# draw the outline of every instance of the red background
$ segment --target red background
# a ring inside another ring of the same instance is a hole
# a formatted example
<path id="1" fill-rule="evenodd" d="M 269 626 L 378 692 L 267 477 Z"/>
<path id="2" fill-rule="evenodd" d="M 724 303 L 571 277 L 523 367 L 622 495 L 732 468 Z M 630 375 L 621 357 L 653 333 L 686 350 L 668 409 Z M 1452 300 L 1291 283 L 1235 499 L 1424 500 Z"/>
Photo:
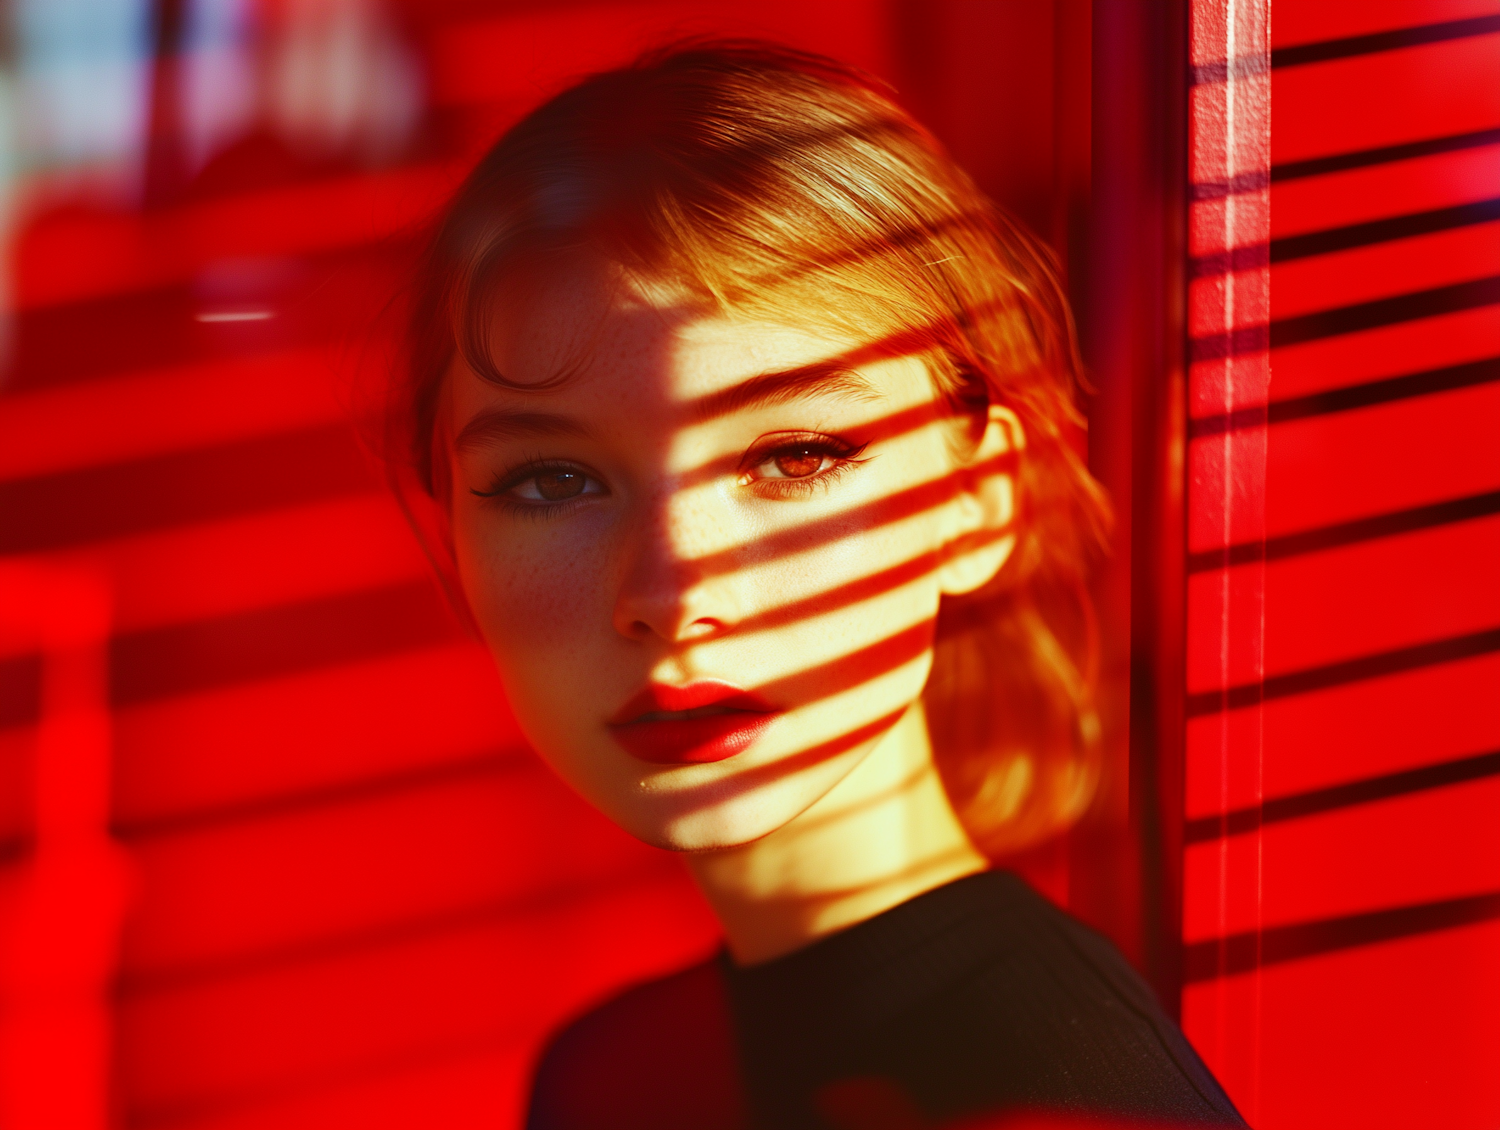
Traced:
<path id="1" fill-rule="evenodd" d="M 1121 113 L 1186 116 L 1186 51 L 1155 72 L 1134 56 L 1111 1 L 548 4 L 413 0 L 384 8 L 385 32 L 418 76 L 415 124 L 378 151 L 298 138 L 265 110 L 196 156 L 181 84 L 184 4 L 161 4 L 147 64 L 149 119 L 125 174 L 53 164 L 24 172 L 12 196 L 8 360 L 0 398 L 0 555 L 83 576 L 108 595 L 109 831 L 129 862 L 129 901 L 109 980 L 111 1117 L 134 1128 L 516 1126 L 531 1057 L 546 1030 L 616 986 L 686 963 L 716 946 L 717 928 L 674 860 L 632 841 L 575 800 L 519 743 L 484 653 L 457 632 L 347 422 L 353 389 L 395 329 L 389 309 L 424 223 L 495 134 L 567 79 L 675 33 L 759 34 L 843 58 L 889 80 L 989 191 L 1053 243 L 1070 273 L 1100 394 L 1091 458 L 1122 507 L 1121 549 L 1099 586 L 1110 632 L 1107 775 L 1081 828 L 1016 864 L 1050 895 L 1111 934 L 1148 972 L 1244 1110 L 1258 1126 L 1490 1126 L 1500 1114 L 1500 792 L 1500 525 L 1500 359 L 1500 83 L 1500 7 L 1492 0 L 1278 1 L 1272 16 L 1271 383 L 1264 498 L 1265 657 L 1252 694 L 1265 748 L 1254 788 L 1230 795 L 1194 756 L 1195 729 L 1245 715 L 1203 704 L 1223 688 L 1198 667 L 1202 580 L 1220 567 L 1186 503 L 1141 470 L 1151 459 L 1193 458 L 1203 407 L 1142 394 L 1183 378 L 1187 187 L 1167 128 L 1162 160 L 1110 148 Z M 8 626 L 0 635 L 0 899 L 17 904 L 39 843 L 38 731 L 56 655 Z M 1112 235 L 1154 208 L 1166 283 L 1132 308 L 1136 265 Z M 254 4 L 241 47 L 254 67 L 270 67 L 305 4 Z M 11 581 L 11 620 L 66 618 L 78 598 Z M 1245 921 L 1219 915 L 1221 848 L 1256 861 L 1232 880 Z M 1122 374 L 1112 344 L 1151 336 L 1167 361 Z M 1175 568 L 1141 555 L 1148 533 L 1176 529 Z M 108 882 L 63 887 L 81 924 Z M 1120 188 L 1129 160 L 1144 161 L 1147 205 Z M 1186 37 L 1187 9 L 1164 3 L 1156 32 Z M 65 1040 L 52 1064 L 57 1088 L 76 1086 Z M 1155 695 L 1155 731 L 1140 728 L 1142 687 Z M 1401 30 L 1479 18 L 1435 37 Z"/>

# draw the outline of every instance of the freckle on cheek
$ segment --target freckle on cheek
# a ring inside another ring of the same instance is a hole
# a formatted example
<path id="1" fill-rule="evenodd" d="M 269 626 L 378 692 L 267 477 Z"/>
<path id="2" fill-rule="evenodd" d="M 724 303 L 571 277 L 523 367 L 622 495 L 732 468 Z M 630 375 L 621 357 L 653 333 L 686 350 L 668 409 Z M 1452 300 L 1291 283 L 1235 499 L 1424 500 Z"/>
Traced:
<path id="1" fill-rule="evenodd" d="M 588 570 L 575 565 L 529 562 L 525 564 L 501 563 L 491 570 L 490 605 L 500 622 L 507 637 L 535 643 L 554 638 L 585 613 L 588 596 L 593 586 L 589 584 Z"/>

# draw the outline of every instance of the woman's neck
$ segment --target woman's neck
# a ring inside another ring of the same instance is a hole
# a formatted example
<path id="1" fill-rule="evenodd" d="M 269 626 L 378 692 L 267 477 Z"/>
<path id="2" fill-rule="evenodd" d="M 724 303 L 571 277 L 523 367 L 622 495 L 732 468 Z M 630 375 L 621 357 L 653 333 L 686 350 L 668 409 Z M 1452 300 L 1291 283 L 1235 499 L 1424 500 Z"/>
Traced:
<path id="1" fill-rule="evenodd" d="M 725 928 L 731 953 L 742 964 L 760 963 L 793 951 L 823 936 L 857 924 L 922 893 L 989 866 L 959 824 L 935 770 L 925 717 L 919 700 L 839 784 L 794 820 L 766 837 L 739 848 L 688 855 L 689 868 Z"/>

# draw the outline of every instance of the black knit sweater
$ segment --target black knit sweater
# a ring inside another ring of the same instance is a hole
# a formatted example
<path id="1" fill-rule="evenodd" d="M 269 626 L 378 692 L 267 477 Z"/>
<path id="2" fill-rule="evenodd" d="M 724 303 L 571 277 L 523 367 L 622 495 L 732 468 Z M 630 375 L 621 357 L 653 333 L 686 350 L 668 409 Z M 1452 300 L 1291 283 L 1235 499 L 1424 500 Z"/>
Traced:
<path id="1" fill-rule="evenodd" d="M 743 969 L 725 956 L 629 991 L 567 1027 L 548 1047 L 535 1078 L 528 1130 L 851 1130 L 937 1126 L 956 1118 L 1023 1108 L 1201 1126 L 1245 1126 L 1232 1105 L 1144 983 L 1109 942 L 1046 902 L 1011 873 L 989 872 L 955 881 L 778 960 Z"/>

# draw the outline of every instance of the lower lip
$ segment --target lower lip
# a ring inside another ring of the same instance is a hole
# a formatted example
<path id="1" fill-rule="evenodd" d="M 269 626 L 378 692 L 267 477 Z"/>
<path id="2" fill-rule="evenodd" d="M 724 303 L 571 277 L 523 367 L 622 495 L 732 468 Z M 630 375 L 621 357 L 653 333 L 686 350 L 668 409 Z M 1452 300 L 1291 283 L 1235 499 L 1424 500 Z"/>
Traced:
<path id="1" fill-rule="evenodd" d="M 722 761 L 739 754 L 754 742 L 775 717 L 773 713 L 731 711 L 697 718 L 629 723 L 609 726 L 614 737 L 627 752 L 640 760 L 661 764 L 698 764 Z"/>

